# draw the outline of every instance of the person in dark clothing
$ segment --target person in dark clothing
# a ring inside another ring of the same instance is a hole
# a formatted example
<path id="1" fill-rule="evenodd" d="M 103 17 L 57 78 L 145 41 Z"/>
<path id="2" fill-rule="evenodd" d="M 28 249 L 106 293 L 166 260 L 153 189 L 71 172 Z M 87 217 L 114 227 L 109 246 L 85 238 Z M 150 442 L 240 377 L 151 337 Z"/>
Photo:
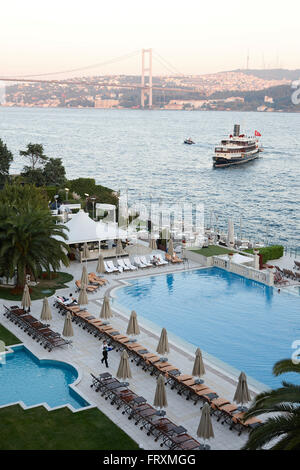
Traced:
<path id="1" fill-rule="evenodd" d="M 102 356 L 101 363 L 105 362 L 106 367 L 108 368 L 108 351 L 112 350 L 113 348 L 108 346 L 108 345 L 105 339 L 103 342 L 102 352 Z"/>

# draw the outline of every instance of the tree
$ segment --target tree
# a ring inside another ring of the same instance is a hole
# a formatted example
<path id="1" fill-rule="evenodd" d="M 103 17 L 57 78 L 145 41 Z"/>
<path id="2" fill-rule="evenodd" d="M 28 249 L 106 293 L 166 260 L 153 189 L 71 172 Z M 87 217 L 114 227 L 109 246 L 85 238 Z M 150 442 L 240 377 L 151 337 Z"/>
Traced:
<path id="1" fill-rule="evenodd" d="M 41 188 L 37 188 L 33 185 L 28 184 L 23 186 L 18 184 L 6 184 L 3 189 L 0 193 L 0 206 L 5 205 L 9 206 L 11 211 L 20 212 L 29 205 L 35 208 L 48 209 L 48 196 L 46 191 Z"/>
<path id="2" fill-rule="evenodd" d="M 40 275 L 43 270 L 49 272 L 58 270 L 60 266 L 61 262 L 66 266 L 70 263 L 67 256 L 68 245 L 63 241 L 67 239 L 64 225 L 58 224 L 48 209 L 34 207 L 29 203 L 19 210 L 13 210 L 8 204 L 0 206 L 0 264 L 3 274 L 7 277 L 12 277 L 17 271 L 17 284 L 19 288 L 24 286 L 27 273 L 33 275 L 35 279 Z"/>
<path id="3" fill-rule="evenodd" d="M 22 171 L 21 176 L 25 179 L 27 183 L 32 184 L 38 186 L 42 186 L 46 183 L 45 182 L 44 172 L 42 168 L 37 168 L 33 169 L 29 166 L 25 166 Z"/>
<path id="4" fill-rule="evenodd" d="M 47 186 L 52 185 L 56 185 L 60 186 L 64 185 L 66 181 L 66 176 L 65 178 L 66 173 L 65 169 L 62 163 L 62 159 L 60 158 L 50 158 L 47 162 L 44 167 L 43 173 L 44 179 L 44 184 Z"/>
<path id="5" fill-rule="evenodd" d="M 29 143 L 27 146 L 27 150 L 22 150 L 20 151 L 20 155 L 26 157 L 30 162 L 30 168 L 34 171 L 37 164 L 45 164 L 48 159 L 46 155 L 44 155 L 44 149 L 42 144 L 35 144 Z M 29 167 L 24 167 L 27 168 Z"/>
<path id="6" fill-rule="evenodd" d="M 272 444 L 271 450 L 300 450 L 300 386 L 283 381 L 281 387 L 277 389 L 264 392 L 256 396 L 253 404 L 246 414 L 245 419 L 263 414 L 271 415 L 262 425 L 252 430 L 246 444 L 243 449 L 248 450 L 252 450 L 261 449 L 268 444 Z M 273 368 L 273 372 L 275 376 L 290 372 L 300 373 L 300 364 L 294 364 L 291 359 L 286 359 L 276 363 Z"/>
<path id="7" fill-rule="evenodd" d="M 5 182 L 9 175 L 9 171 L 10 165 L 13 160 L 13 155 L 8 149 L 6 145 L 0 138 L 0 185 L 2 186 Z"/>

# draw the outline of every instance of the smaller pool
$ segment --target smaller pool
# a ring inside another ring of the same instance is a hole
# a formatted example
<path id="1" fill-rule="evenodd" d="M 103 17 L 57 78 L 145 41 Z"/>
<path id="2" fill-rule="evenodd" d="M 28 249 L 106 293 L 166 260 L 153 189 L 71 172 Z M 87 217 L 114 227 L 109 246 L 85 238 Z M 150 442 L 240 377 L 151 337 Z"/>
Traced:
<path id="1" fill-rule="evenodd" d="M 70 404 L 76 409 L 80 409 L 89 405 L 84 399 L 73 390 L 70 386 L 77 378 L 78 374 L 75 368 L 62 362 L 50 360 L 40 360 L 35 356 L 24 346 L 17 346 L 12 348 L 14 353 L 7 353 L 5 363 L 0 364 L 0 406 L 7 405 L 14 402 L 23 401 L 26 406 L 31 406 L 42 403 L 47 403 L 50 408 Z"/>

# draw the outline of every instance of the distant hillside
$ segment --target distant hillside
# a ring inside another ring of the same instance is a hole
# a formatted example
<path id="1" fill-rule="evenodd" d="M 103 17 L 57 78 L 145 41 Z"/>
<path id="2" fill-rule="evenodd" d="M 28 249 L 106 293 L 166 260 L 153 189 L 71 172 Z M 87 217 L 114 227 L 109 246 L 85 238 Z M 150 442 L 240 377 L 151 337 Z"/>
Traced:
<path id="1" fill-rule="evenodd" d="M 292 89 L 290 85 L 281 85 L 279 86 L 275 86 L 261 90 L 257 90 L 245 92 L 241 92 L 240 90 L 232 91 L 221 92 L 217 92 L 210 96 L 210 99 L 225 99 L 231 96 L 238 96 L 244 98 L 244 104 L 239 106 L 245 110 L 256 110 L 258 106 L 265 105 L 269 108 L 273 108 L 275 110 L 280 110 L 290 112 L 300 112 L 300 105 L 295 106 L 291 100 Z M 264 101 L 265 96 L 273 99 L 273 103 L 271 102 L 266 104 Z"/>
<path id="2" fill-rule="evenodd" d="M 300 69 L 293 70 L 283 69 L 238 69 L 233 71 L 243 73 L 248 75 L 252 75 L 262 79 L 269 80 L 281 80 L 285 79 L 287 80 L 291 80 L 291 81 L 300 79 Z"/>

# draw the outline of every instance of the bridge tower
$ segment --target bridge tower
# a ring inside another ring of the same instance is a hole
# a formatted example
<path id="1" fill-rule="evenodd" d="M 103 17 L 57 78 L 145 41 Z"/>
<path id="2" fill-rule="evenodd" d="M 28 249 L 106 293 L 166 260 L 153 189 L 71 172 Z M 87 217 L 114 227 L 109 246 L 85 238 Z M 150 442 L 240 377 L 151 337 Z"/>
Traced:
<path id="1" fill-rule="evenodd" d="M 149 95 L 149 109 L 153 108 L 152 107 L 152 50 L 151 48 L 149 49 L 142 49 L 142 65 L 141 86 L 142 84 L 141 93 L 141 107 L 144 108 L 145 106 L 145 94 L 148 93 Z M 148 65 L 149 66 L 145 67 L 145 55 L 148 54 Z M 148 72 L 148 82 L 146 85 L 145 80 L 145 72 Z"/>

